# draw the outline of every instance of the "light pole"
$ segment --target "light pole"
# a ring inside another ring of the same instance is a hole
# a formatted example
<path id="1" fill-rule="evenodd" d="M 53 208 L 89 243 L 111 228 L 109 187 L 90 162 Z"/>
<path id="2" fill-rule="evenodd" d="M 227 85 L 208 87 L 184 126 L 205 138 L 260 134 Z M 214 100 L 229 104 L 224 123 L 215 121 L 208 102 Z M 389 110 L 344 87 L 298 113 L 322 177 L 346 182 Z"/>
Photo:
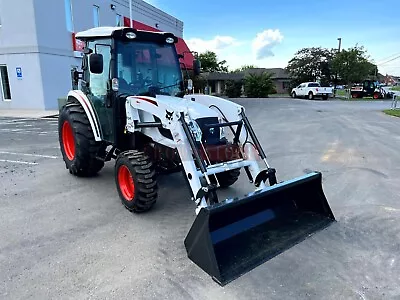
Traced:
<path id="1" fill-rule="evenodd" d="M 337 79 L 338 75 L 336 70 L 335 78 L 334 91 L 334 97 L 336 97 L 336 91 L 337 83 Z M 341 39 L 340 37 L 336 39 L 339 41 L 338 52 L 339 54 L 341 50 L 341 43 L 342 37 Z"/>

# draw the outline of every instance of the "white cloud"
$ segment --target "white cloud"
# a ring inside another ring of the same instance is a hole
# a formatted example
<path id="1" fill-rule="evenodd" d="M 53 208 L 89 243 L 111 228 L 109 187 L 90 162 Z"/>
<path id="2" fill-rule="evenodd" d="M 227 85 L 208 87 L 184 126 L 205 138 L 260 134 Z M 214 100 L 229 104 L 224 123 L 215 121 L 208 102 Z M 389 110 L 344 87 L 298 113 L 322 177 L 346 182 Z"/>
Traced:
<path id="1" fill-rule="evenodd" d="M 255 37 L 250 36 L 248 40 L 241 39 L 230 36 L 216 36 L 213 38 L 208 40 L 197 38 L 189 38 L 186 42 L 190 50 L 202 53 L 208 50 L 216 53 L 219 60 L 226 60 L 230 70 L 246 65 L 255 65 L 259 67 L 285 67 L 287 63 L 287 59 L 281 56 L 274 56 L 272 51 L 275 46 L 281 43 L 284 37 L 278 29 L 267 29 L 255 35 Z"/>
<path id="2" fill-rule="evenodd" d="M 188 46 L 192 51 L 196 51 L 200 53 L 202 53 L 208 50 L 212 51 L 217 53 L 226 48 L 229 47 L 237 45 L 236 39 L 230 36 L 217 36 L 210 40 L 205 40 L 198 38 L 194 38 L 186 40 Z"/>
<path id="3" fill-rule="evenodd" d="M 252 47 L 254 55 L 257 60 L 260 60 L 267 57 L 274 56 L 274 53 L 272 52 L 272 48 L 278 44 L 282 42 L 283 38 L 284 38 L 279 29 L 271 30 L 273 29 L 267 29 L 262 32 L 258 33 L 252 43 Z"/>
<path id="4" fill-rule="evenodd" d="M 157 7 L 157 0 L 143 0 L 146 2 L 152 5 L 153 6 Z"/>

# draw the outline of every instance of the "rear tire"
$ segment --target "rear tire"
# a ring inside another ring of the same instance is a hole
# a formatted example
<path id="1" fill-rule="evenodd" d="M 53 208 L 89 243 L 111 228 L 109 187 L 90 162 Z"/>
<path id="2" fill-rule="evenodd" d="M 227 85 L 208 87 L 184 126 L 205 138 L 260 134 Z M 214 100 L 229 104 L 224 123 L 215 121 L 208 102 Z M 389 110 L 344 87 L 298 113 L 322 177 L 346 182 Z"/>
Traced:
<path id="1" fill-rule="evenodd" d="M 69 104 L 63 107 L 59 115 L 58 126 L 60 147 L 66 167 L 70 172 L 71 174 L 84 177 L 96 175 L 104 166 L 104 161 L 97 159 L 98 155 L 105 153 L 106 147 L 102 142 L 96 142 L 87 116 L 83 108 L 78 104 Z"/>
<path id="2" fill-rule="evenodd" d="M 135 150 L 129 150 L 119 154 L 116 161 L 115 168 L 115 180 L 119 196 L 124 206 L 130 211 L 137 213 L 149 211 L 156 202 L 158 194 L 158 188 L 156 178 L 156 174 L 153 163 L 145 153 Z"/>
<path id="3" fill-rule="evenodd" d="M 328 96 L 327 95 L 323 95 L 322 98 L 324 100 L 328 100 Z"/>
<path id="4" fill-rule="evenodd" d="M 221 188 L 225 188 L 230 186 L 234 184 L 238 179 L 240 175 L 240 169 L 234 169 L 232 170 L 231 170 L 216 174 L 217 178 Z M 215 183 L 215 178 L 212 174 L 210 177 L 210 180 Z"/>
<path id="5" fill-rule="evenodd" d="M 309 92 L 308 97 L 309 100 L 313 100 L 314 97 L 312 92 Z"/>

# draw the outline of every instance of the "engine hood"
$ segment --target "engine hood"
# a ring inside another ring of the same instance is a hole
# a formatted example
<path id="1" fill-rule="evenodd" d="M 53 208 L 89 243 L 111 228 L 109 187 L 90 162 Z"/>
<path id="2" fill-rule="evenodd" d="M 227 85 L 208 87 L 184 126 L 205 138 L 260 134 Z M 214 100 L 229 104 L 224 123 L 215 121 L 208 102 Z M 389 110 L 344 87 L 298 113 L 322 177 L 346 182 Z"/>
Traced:
<path id="1" fill-rule="evenodd" d="M 173 110 L 175 112 L 181 112 L 188 113 L 192 119 L 195 119 L 207 117 L 217 117 L 219 116 L 217 112 L 209 107 L 188 99 L 170 96 L 160 95 L 156 95 L 156 98 L 151 97 L 135 96 L 128 97 L 128 100 L 143 100 L 151 103 L 153 102 L 159 106 L 168 107 L 169 110 Z"/>
<path id="2" fill-rule="evenodd" d="M 186 112 L 190 115 L 192 119 L 196 119 L 206 117 L 218 117 L 218 114 L 212 109 L 206 106 L 196 102 L 183 98 L 168 96 L 160 95 L 156 96 L 157 101 L 161 101 L 167 105 L 173 106 L 175 111 L 182 111 Z"/>

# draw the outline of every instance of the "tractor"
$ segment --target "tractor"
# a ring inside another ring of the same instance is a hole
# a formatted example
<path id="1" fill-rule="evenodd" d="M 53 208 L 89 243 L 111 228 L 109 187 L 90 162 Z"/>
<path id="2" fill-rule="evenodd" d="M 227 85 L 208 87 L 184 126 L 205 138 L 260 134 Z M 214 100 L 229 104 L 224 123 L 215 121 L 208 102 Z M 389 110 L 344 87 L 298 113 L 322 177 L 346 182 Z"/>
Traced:
<path id="1" fill-rule="evenodd" d="M 107 162 L 115 160 L 114 177 L 117 193 L 124 207 L 134 214 L 144 213 L 156 205 L 158 198 L 158 177 L 180 172 L 188 188 L 194 211 L 194 221 L 183 243 L 189 259 L 213 278 L 219 285 L 224 285 L 299 242 L 310 235 L 330 225 L 335 219 L 322 188 L 322 174 L 316 171 L 287 181 L 278 181 L 275 169 L 269 165 L 266 155 L 246 114 L 243 106 L 229 100 L 209 95 L 191 93 L 191 79 L 185 81 L 175 45 L 177 37 L 171 33 L 142 31 L 127 27 L 97 27 L 77 33 L 75 37 L 85 44 L 81 68 L 72 72 L 73 89 L 68 93 L 66 102 L 60 106 L 58 125 L 60 149 L 66 168 L 72 175 L 80 177 L 93 176 L 100 172 Z M 217 191 L 235 184 L 243 170 L 253 188 L 245 195 L 219 199 Z M 195 76 L 201 72 L 201 64 L 196 58 L 192 64 Z"/>
<path id="2" fill-rule="evenodd" d="M 388 99 L 393 98 L 393 92 L 388 92 L 380 86 L 378 82 L 371 80 L 364 80 L 362 84 L 353 86 L 350 91 L 352 99 L 353 98 L 373 97 L 373 99 Z"/>

